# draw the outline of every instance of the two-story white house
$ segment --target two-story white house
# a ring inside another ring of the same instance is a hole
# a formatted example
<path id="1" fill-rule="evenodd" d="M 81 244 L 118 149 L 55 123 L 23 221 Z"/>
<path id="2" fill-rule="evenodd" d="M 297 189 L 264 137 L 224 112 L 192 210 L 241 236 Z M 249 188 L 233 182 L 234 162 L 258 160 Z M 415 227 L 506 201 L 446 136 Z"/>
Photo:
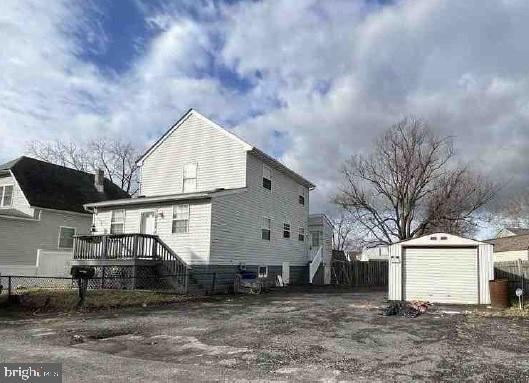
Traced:
<path id="1" fill-rule="evenodd" d="M 135 198 L 91 203 L 84 206 L 92 213 L 95 235 L 110 238 L 126 238 L 126 234 L 140 233 L 145 236 L 154 236 L 160 247 L 155 253 L 169 250 L 196 275 L 214 272 L 218 274 L 218 283 L 232 283 L 236 273 L 243 269 L 255 271 L 261 276 L 273 279 L 278 275 L 289 283 L 307 283 L 315 279 L 316 272 L 322 273 L 324 282 L 329 283 L 331 250 L 327 219 L 323 215 L 313 216 L 309 224 L 309 192 L 316 186 L 279 162 L 194 110 L 190 110 L 159 139 L 138 161 L 141 172 L 140 196 Z M 153 254 L 145 254 L 145 243 L 131 245 L 142 252 L 139 258 L 147 258 Z M 76 258 L 91 258 L 86 253 Z M 79 260 L 79 265 L 91 262 Z M 123 258 L 122 253 L 112 257 Z M 310 237 L 311 231 L 315 238 Z"/>

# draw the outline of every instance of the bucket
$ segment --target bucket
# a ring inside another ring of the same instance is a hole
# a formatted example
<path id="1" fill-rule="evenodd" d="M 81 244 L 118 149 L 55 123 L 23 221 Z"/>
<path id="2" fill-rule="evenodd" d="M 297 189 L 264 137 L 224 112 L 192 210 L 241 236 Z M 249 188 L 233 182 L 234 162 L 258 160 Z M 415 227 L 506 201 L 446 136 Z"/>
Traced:
<path id="1" fill-rule="evenodd" d="M 494 308 L 506 308 L 510 307 L 509 291 L 508 284 L 508 279 L 502 279 L 500 280 L 494 280 L 489 282 L 491 305 Z"/>

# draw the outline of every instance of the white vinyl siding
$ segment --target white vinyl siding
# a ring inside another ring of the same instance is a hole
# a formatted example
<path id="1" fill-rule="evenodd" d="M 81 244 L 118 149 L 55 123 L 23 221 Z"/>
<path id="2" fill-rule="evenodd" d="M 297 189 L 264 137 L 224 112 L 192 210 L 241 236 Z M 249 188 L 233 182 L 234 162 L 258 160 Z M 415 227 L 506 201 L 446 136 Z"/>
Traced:
<path id="1" fill-rule="evenodd" d="M 238 194 L 222 196 L 213 199 L 212 205 L 211 264 L 236 265 L 243 263 L 250 265 L 272 265 L 281 266 L 283 262 L 289 262 L 291 266 L 306 266 L 308 261 L 308 242 L 293 240 L 286 240 L 282 238 L 283 224 L 287 216 L 292 229 L 306 226 L 308 221 L 308 190 L 306 191 L 307 199 L 305 206 L 300 205 L 296 197 L 299 191 L 300 184 L 290 177 L 277 169 L 273 169 L 273 183 L 272 192 L 262 187 L 263 161 L 249 153 L 247 161 L 248 165 L 247 175 L 248 185 L 248 190 Z M 267 241 L 262 239 L 262 217 L 267 217 L 271 219 L 271 240 Z"/>
<path id="2" fill-rule="evenodd" d="M 117 209 L 119 210 L 114 210 L 112 211 L 111 220 L 110 233 L 113 234 L 120 234 L 124 233 L 125 221 L 125 210 L 121 209 Z"/>
<path id="3" fill-rule="evenodd" d="M 403 299 L 407 301 L 418 300 L 441 303 L 468 304 L 478 304 L 478 264 L 476 248 L 408 248 L 404 250 L 403 265 Z"/>
<path id="4" fill-rule="evenodd" d="M 185 165 L 184 164 L 183 175 L 183 188 L 182 192 L 184 193 L 195 192 L 197 188 L 197 163 L 190 163 Z"/>
<path id="5" fill-rule="evenodd" d="M 0 218 L 0 256 L 0 270 L 12 270 L 8 266 L 35 266 L 38 248 L 49 251 L 57 251 L 58 245 L 58 238 L 60 226 L 76 228 L 76 233 L 81 234 L 88 234 L 92 221 L 92 217 L 88 214 L 84 215 L 65 212 L 42 210 L 40 220 L 30 220 L 8 219 Z"/>
<path id="6" fill-rule="evenodd" d="M 73 239 L 76 232 L 76 228 L 70 227 L 61 226 L 59 227 L 58 248 L 61 249 L 72 249 L 73 247 Z"/>
<path id="7" fill-rule="evenodd" d="M 173 224 L 174 203 L 170 203 L 155 205 L 130 207 L 126 209 L 125 233 L 136 233 L 140 232 L 141 220 L 141 213 L 148 211 L 155 211 L 156 223 L 155 221 L 156 233 L 164 243 L 165 243 L 187 263 L 190 265 L 199 264 L 207 264 L 209 259 L 210 245 L 211 211 L 211 203 L 207 200 L 202 201 L 196 201 L 188 204 L 189 210 L 188 233 L 173 234 L 172 230 Z M 108 233 L 110 229 L 111 213 L 111 209 L 99 209 L 94 219 L 97 233 L 100 234 Z"/>
<path id="8" fill-rule="evenodd" d="M 185 164 L 197 163 L 196 186 L 197 191 L 213 190 L 219 188 L 227 189 L 244 187 L 246 183 L 246 149 L 239 141 L 218 130 L 206 121 L 192 114 L 175 130 L 145 159 L 141 169 L 141 191 L 143 195 L 148 196 L 164 195 L 181 193 L 183 189 L 183 172 Z"/>
<path id="9" fill-rule="evenodd" d="M 189 232 L 189 228 L 190 208 L 188 204 L 177 205 L 173 206 L 173 214 L 172 229 L 172 233 L 180 234 L 184 234 Z"/>
<path id="10" fill-rule="evenodd" d="M 0 188 L 7 186 L 12 186 L 13 190 L 11 200 L 12 200 L 9 208 L 15 209 L 21 212 L 30 216 L 33 216 L 34 210 L 29 204 L 24 195 L 15 178 L 11 176 L 4 176 L 0 178 Z M 2 198 L 1 194 L 4 192 L 0 191 L 0 199 Z"/>

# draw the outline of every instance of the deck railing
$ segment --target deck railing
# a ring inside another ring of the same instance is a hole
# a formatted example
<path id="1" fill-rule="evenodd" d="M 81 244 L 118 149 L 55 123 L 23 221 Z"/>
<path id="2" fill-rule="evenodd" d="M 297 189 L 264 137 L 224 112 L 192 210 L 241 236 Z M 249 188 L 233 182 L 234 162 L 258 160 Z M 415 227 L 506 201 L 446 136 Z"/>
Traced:
<path id="1" fill-rule="evenodd" d="M 163 266 L 164 270 L 167 274 L 174 274 L 185 273 L 191 268 L 156 235 L 133 233 L 135 234 L 86 235 L 74 236 L 74 248 L 73 252 L 75 260 L 122 260 L 129 259 L 158 261 Z"/>

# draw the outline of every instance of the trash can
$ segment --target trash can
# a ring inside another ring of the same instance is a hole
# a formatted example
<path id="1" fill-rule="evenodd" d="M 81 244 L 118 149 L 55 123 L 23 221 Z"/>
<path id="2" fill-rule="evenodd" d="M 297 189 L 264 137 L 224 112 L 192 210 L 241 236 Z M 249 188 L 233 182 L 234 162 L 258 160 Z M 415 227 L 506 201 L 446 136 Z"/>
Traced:
<path id="1" fill-rule="evenodd" d="M 494 308 L 506 308 L 510 307 L 510 303 L 508 283 L 508 279 L 503 279 L 499 280 L 494 280 L 489 282 L 491 305 Z"/>

